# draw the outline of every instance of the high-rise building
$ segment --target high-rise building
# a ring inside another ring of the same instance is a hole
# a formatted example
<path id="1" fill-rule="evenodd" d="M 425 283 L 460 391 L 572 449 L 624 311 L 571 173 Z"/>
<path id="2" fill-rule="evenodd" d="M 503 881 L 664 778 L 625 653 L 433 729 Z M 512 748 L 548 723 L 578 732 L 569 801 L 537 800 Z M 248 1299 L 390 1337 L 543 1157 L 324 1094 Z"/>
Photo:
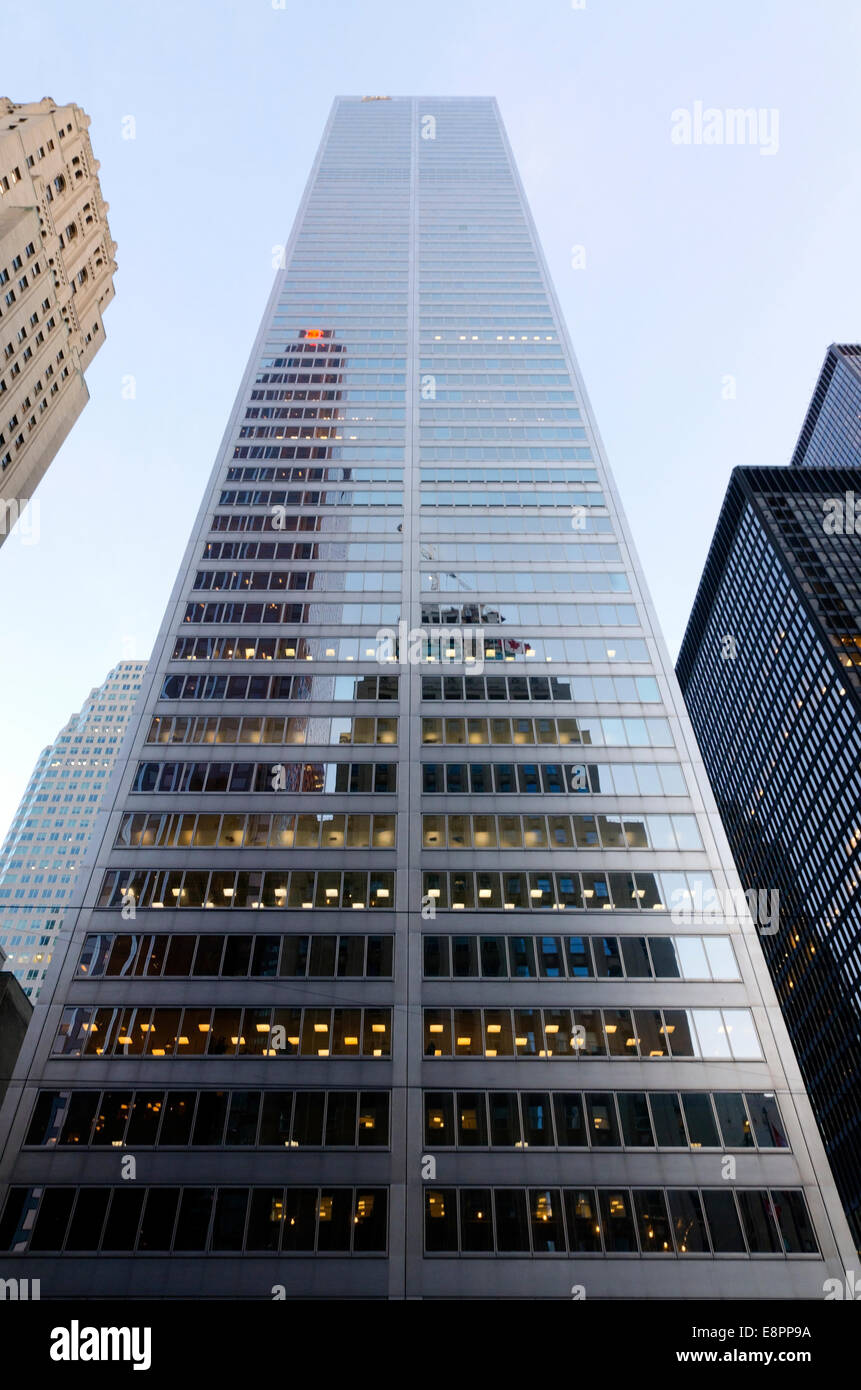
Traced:
<path id="1" fill-rule="evenodd" d="M 855 497 L 861 498 L 861 385 L 857 364 L 861 348 L 830 347 L 791 467 L 734 469 L 678 660 L 678 676 L 744 888 L 779 895 L 779 928 L 761 935 L 763 950 L 854 1238 L 861 1247 L 861 1018 L 858 1011 L 861 970 L 861 675 L 861 514 L 856 528 Z"/>
<path id="2" fill-rule="evenodd" d="M 28 998 L 35 1000 L 43 983 L 57 937 L 64 929 L 74 878 L 93 831 L 97 807 L 102 799 L 140 689 L 146 662 L 122 661 L 110 672 L 101 686 L 92 689 L 80 712 L 73 714 L 52 744 L 42 751 L 0 851 L 0 945 L 7 955 L 2 968 L 15 974 Z"/>
<path id="3" fill-rule="evenodd" d="M 861 467 L 861 345 L 843 345 L 833 344 L 829 347 L 790 465 L 797 467 Z"/>
<path id="4" fill-rule="evenodd" d="M 5 539 L 89 398 L 83 374 L 104 340 L 103 311 L 114 295 L 115 245 L 111 236 L 88 131 L 90 118 L 75 104 L 59 105 L 49 98 L 33 103 L 16 103 L 0 97 L 0 545 Z"/>
<path id="5" fill-rule="evenodd" d="M 58 951 L 5 1106 L 1 1273 L 41 1276 L 42 1296 L 120 1294 L 138 1297 L 471 1297 L 588 1298 L 821 1297 L 825 1276 L 841 1278 L 853 1248 L 750 918 L 726 900 L 737 879 L 572 353 L 494 100 L 489 98 L 351 98 L 336 100 L 161 630 L 125 765 L 117 769 L 79 894 L 69 949 Z M 136 1158 L 136 1181 L 122 1181 L 123 1158 Z"/>

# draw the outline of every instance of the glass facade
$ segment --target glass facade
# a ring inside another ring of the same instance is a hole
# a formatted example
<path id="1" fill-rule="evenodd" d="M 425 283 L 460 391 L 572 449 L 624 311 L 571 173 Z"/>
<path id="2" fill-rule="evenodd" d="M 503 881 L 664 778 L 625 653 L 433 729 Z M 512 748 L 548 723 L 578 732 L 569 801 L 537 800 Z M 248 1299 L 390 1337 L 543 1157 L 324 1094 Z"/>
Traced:
<path id="1" fill-rule="evenodd" d="M 351 98 L 336 100 L 159 637 L 132 744 L 80 894 L 73 936 L 55 970 L 8 1104 L 0 1261 L 40 1273 L 43 1296 L 123 1290 L 133 1296 L 267 1298 L 277 1284 L 291 1297 L 570 1297 L 572 1269 L 554 1257 L 588 1255 L 587 1297 L 818 1297 L 825 1275 L 841 1277 L 850 1245 L 749 919 L 727 903 L 737 881 L 552 289 L 496 105 L 492 98 Z M 121 1163 L 146 1148 L 139 1185 L 121 1182 Z"/>
<path id="2" fill-rule="evenodd" d="M 861 826 L 861 532 L 845 524 L 857 491 L 861 496 L 861 468 L 819 468 L 735 469 L 679 659 L 680 681 L 744 887 L 780 895 L 775 930 L 760 935 L 765 956 L 855 1240 L 861 1245 L 861 1038 L 857 985 L 861 974 L 861 912 L 858 859 Z M 820 412 L 816 436 L 823 445 L 830 430 L 843 431 L 841 416 L 827 418 L 827 405 Z"/>
<path id="3" fill-rule="evenodd" d="M 58 937 L 68 929 L 64 916 L 72 899 L 72 882 L 92 836 L 96 833 L 96 817 L 142 684 L 146 662 L 124 661 L 111 671 L 102 685 L 91 691 L 80 712 L 73 715 L 52 744 L 40 756 L 0 852 L 0 949 L 7 954 L 3 968 L 15 974 L 28 998 L 38 998 Z"/>
<path id="4" fill-rule="evenodd" d="M 857 467 L 861 456 L 861 344 L 832 344 L 829 348 L 791 462 L 793 467 Z"/>

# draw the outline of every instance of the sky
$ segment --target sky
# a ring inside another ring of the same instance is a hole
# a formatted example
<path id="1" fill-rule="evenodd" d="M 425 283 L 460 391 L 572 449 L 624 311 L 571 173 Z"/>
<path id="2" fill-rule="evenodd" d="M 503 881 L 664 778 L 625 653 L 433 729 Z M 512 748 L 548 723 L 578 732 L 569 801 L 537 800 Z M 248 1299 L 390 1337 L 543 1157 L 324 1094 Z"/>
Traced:
<path id="1" fill-rule="evenodd" d="M 38 488 L 38 541 L 11 536 L 0 550 L 4 680 L 0 681 L 0 834 L 5 833 L 38 755 L 121 657 L 148 658 L 274 276 L 273 249 L 285 243 L 334 95 L 496 95 L 664 633 L 676 657 L 732 467 L 788 463 L 829 342 L 861 339 L 861 283 L 857 271 L 861 194 L 858 85 L 861 9 L 853 0 L 521 0 L 312 0 L 148 0 L 146 6 L 89 0 L 4 0 L 4 94 L 19 103 L 47 96 L 85 108 L 117 253 L 116 297 L 105 313 L 106 340 L 86 374 L 91 399 Z M 710 134 L 720 134 L 723 112 L 754 107 L 757 125 L 747 143 L 683 142 L 686 114 L 705 112 Z"/>

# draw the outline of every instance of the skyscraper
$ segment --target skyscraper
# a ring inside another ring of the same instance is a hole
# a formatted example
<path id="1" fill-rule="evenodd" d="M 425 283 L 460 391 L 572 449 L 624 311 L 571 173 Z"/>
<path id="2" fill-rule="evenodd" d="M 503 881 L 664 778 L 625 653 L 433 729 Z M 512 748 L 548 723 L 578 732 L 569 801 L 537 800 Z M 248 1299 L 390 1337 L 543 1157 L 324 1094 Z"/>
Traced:
<path id="1" fill-rule="evenodd" d="M 88 131 L 90 118 L 75 104 L 59 105 L 49 97 L 33 103 L 16 103 L 0 97 L 0 546 L 89 399 L 83 374 L 104 340 L 102 313 L 113 297 L 116 246 L 111 236 Z"/>
<path id="2" fill-rule="evenodd" d="M 66 906 L 72 899 L 71 885 L 94 828 L 96 812 L 118 754 L 138 694 L 146 664 L 142 661 L 122 661 L 110 672 L 101 686 L 92 689 L 81 710 L 72 716 L 52 744 L 42 751 L 0 851 L 0 945 L 7 954 L 2 968 L 15 974 L 28 997 L 35 1000 L 44 980 L 58 934 L 63 930 Z"/>
<path id="3" fill-rule="evenodd" d="M 859 467 L 861 463 L 861 345 L 830 344 L 791 462 L 793 467 Z"/>
<path id="4" fill-rule="evenodd" d="M 861 831 L 861 507 L 856 524 L 855 497 L 861 498 L 861 347 L 830 347 L 790 468 L 737 468 L 733 472 L 680 653 L 677 673 L 744 887 L 779 893 L 779 930 L 760 939 L 856 1243 L 861 1247 L 861 1021 L 857 996 L 861 966 L 861 910 L 858 861 Z"/>
<path id="5" fill-rule="evenodd" d="M 0 1173 L 9 1190 L 0 1222 L 1 1272 L 40 1273 L 42 1297 L 111 1292 L 140 1297 L 558 1297 L 736 1297 L 818 1297 L 826 1276 L 841 1278 L 852 1247 L 749 918 L 725 901 L 737 882 L 493 99 L 359 97 L 336 100 L 156 645 L 129 760 L 115 775 L 69 950 L 53 965 L 2 1120 L 11 1130 Z"/>

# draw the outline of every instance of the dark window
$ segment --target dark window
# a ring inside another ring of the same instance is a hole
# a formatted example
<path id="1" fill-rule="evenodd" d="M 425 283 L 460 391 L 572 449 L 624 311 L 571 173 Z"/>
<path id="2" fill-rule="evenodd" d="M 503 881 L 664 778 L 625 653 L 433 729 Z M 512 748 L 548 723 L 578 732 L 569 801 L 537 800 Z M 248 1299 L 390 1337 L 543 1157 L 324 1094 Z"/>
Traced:
<path id="1" fill-rule="evenodd" d="M 529 1225 L 525 1192 L 517 1189 L 497 1189 L 494 1194 L 497 1240 L 497 1249 L 501 1252 L 530 1252 L 529 1234 Z"/>
<path id="2" fill-rule="evenodd" d="M 467 781 L 466 766 L 462 764 L 451 763 L 446 765 L 446 791 L 450 794 L 462 793 L 468 790 Z"/>
<path id="3" fill-rule="evenodd" d="M 453 973 L 454 977 L 471 978 L 478 977 L 478 962 L 476 938 L 472 936 L 456 936 L 451 938 Z"/>
<path id="4" fill-rule="evenodd" d="M 315 1189 L 287 1189 L 285 1200 L 282 1240 L 282 1251 L 310 1251 L 314 1249 L 317 1211 L 317 1193 Z"/>
<path id="5" fill-rule="evenodd" d="M 281 938 L 274 935 L 256 936 L 255 942 L 251 972 L 254 977 L 273 978 L 277 976 L 278 972 Z"/>
<path id="6" fill-rule="evenodd" d="M 29 1214 L 34 1208 L 37 1199 L 31 1195 L 31 1189 L 24 1187 L 11 1187 L 9 1191 L 0 1223 L 0 1249 L 7 1250 L 26 1246 Z"/>
<path id="7" fill-rule="evenodd" d="M 775 1096 L 771 1093 L 746 1093 L 745 1097 L 757 1144 L 761 1147 L 789 1148 L 789 1145 Z"/>
<path id="8" fill-rule="evenodd" d="M 479 940 L 481 973 L 486 978 L 506 978 L 508 971 L 508 967 L 505 946 L 505 938 L 501 936 L 481 936 Z"/>
<path id="9" fill-rule="evenodd" d="M 651 1147 L 655 1144 L 645 1093 L 633 1092 L 620 1092 L 617 1096 L 624 1143 L 630 1147 Z"/>
<path id="10" fill-rule="evenodd" d="M 180 1188 L 151 1188 L 148 1192 L 137 1247 L 139 1251 L 146 1250 L 170 1250 L 179 1197 Z"/>
<path id="11" fill-rule="evenodd" d="M 309 971 L 310 977 L 333 977 L 335 973 L 335 962 L 337 938 L 333 935 L 318 935 L 311 938 L 311 945 Z"/>
<path id="12" fill-rule="evenodd" d="M 242 1249 L 248 1194 L 248 1188 L 221 1188 L 218 1193 L 216 1202 L 211 1245 L 212 1250 L 236 1251 Z"/>
<path id="13" fill-rule="evenodd" d="M 659 978 L 680 978 L 680 971 L 674 944 L 670 937 L 649 937 L 649 944 L 655 975 Z"/>
<path id="14" fill-rule="evenodd" d="M 356 1125 L 357 1093 L 352 1091 L 333 1091 L 328 1094 L 325 1143 L 331 1146 L 354 1146 L 356 1142 Z"/>
<path id="15" fill-rule="evenodd" d="M 90 1136 L 98 1108 L 99 1092 L 74 1092 L 71 1097 L 59 1141 L 61 1145 L 87 1145 L 90 1141 Z"/>
<path id="16" fill-rule="evenodd" d="M 637 1243 L 629 1195 L 625 1190 L 602 1189 L 600 1193 L 600 1204 L 605 1247 L 608 1252 L 626 1253 L 637 1251 Z"/>
<path id="17" fill-rule="evenodd" d="M 693 1057 L 695 1053 L 687 1012 L 683 1010 L 665 1010 L 663 1011 L 665 1031 L 665 1035 L 669 1037 L 671 1054 L 675 1057 Z"/>
<path id="18" fill-rule="evenodd" d="M 168 1092 L 165 1102 L 159 1141 L 160 1145 L 171 1145 L 184 1147 L 188 1145 L 191 1133 L 192 1119 L 194 1113 L 196 1094 L 192 1091 L 184 1092 L 174 1091 Z M 201 1104 L 208 1098 L 208 1092 L 201 1095 Z M 220 1142 L 220 1139 L 211 1142 Z"/>
<path id="19" fill-rule="evenodd" d="M 674 1092 L 650 1092 L 649 1098 L 658 1146 L 672 1148 L 688 1146 L 678 1095 Z"/>
<path id="20" fill-rule="evenodd" d="M 778 1235 L 767 1193 L 760 1191 L 740 1190 L 737 1194 L 746 1236 L 751 1253 L 773 1253 L 781 1248 L 782 1243 Z"/>
<path id="21" fill-rule="evenodd" d="M 429 1253 L 449 1253 L 456 1252 L 458 1248 L 458 1231 L 455 1189 L 425 1189 L 425 1250 Z"/>
<path id="22" fill-rule="evenodd" d="M 358 1143 L 360 1147 L 386 1147 L 389 1141 L 389 1097 L 387 1092 L 371 1092 L 365 1091 L 360 1093 L 358 1120 Z"/>
<path id="23" fill-rule="evenodd" d="M 450 975 L 449 952 L 449 941 L 447 937 L 428 935 L 423 938 L 424 966 L 424 975 L 428 978 L 446 978 Z"/>
<path id="24" fill-rule="evenodd" d="M 495 792 L 502 794 L 510 794 L 516 792 L 515 768 L 513 764 L 498 763 L 493 769 Z"/>
<path id="25" fill-rule="evenodd" d="M 354 1252 L 384 1252 L 386 1248 L 387 1222 L 387 1192 L 383 1189 L 356 1189 L 352 1219 L 353 1247 Z"/>
<path id="26" fill-rule="evenodd" d="M 566 1248 L 562 1210 L 561 1195 L 559 1189 L 530 1189 L 529 1200 L 533 1250 L 537 1253 L 565 1252 Z"/>
<path id="27" fill-rule="evenodd" d="M 284 1200 L 282 1188 L 256 1188 L 252 1192 L 245 1249 L 249 1251 L 278 1251 L 284 1216 Z"/>
<path id="28" fill-rule="evenodd" d="M 194 1146 L 217 1146 L 223 1142 L 224 1130 L 229 1097 L 229 1093 L 225 1091 L 202 1091 L 199 1095 L 192 1140 Z M 172 1106 L 176 1101 L 176 1093 L 168 1096 L 165 1118 L 160 1143 L 166 1143 L 165 1132 Z"/>
<path id="29" fill-rule="evenodd" d="M 588 1143 L 584 1108 L 581 1095 L 576 1093 L 555 1093 L 554 1104 L 556 1123 L 557 1143 L 563 1147 L 585 1147 Z"/>
<path id="30" fill-rule="evenodd" d="M 206 1248 L 214 1191 L 211 1187 L 184 1188 L 181 1198 L 173 1249 L 180 1251 L 200 1251 Z"/>
<path id="31" fill-rule="evenodd" d="M 464 1189 L 460 1191 L 461 1249 L 467 1252 L 493 1252 L 493 1229 L 490 1189 Z"/>
<path id="32" fill-rule="evenodd" d="M 299 936 L 284 936 L 282 943 L 280 969 L 280 975 L 288 977 L 304 976 L 306 972 L 308 951 L 310 939 L 307 935 Z"/>
<path id="33" fill-rule="evenodd" d="M 587 1093 L 586 1097 L 589 1133 L 592 1147 L 618 1147 L 620 1143 L 614 1096 L 610 1093 Z"/>
<path id="34" fill-rule="evenodd" d="M 622 937 L 621 946 L 626 975 L 630 978 L 651 978 L 651 968 L 647 951 L 645 937 Z"/>
<path id="35" fill-rule="evenodd" d="M 523 1139 L 529 1148 L 552 1146 L 554 1141 L 551 1115 L 550 1096 L 546 1093 L 525 1093 L 522 1097 Z"/>
<path id="36" fill-rule="evenodd" d="M 56 1142 L 69 1099 L 70 1093 L 64 1092 L 41 1091 L 38 1095 L 25 1140 L 26 1145 L 42 1145 Z"/>
<path id="37" fill-rule="evenodd" d="M 127 1131 L 126 1142 L 129 1147 L 138 1146 L 145 1147 L 154 1145 L 163 1110 L 164 1092 L 146 1092 L 138 1091 L 135 1095 L 132 1107 Z"/>
<path id="38" fill-rule="evenodd" d="M 454 1111 L 452 1094 L 447 1092 L 426 1092 L 424 1099 L 425 1123 L 425 1143 L 429 1146 L 433 1145 L 450 1146 L 454 1144 Z"/>
<path id="39" fill-rule="evenodd" d="M 43 1193 L 29 1247 L 33 1251 L 57 1251 L 62 1249 L 65 1234 L 75 1195 L 75 1188 L 49 1188 Z"/>
<path id="40" fill-rule="evenodd" d="M 480 1092 L 474 1093 L 459 1092 L 457 1096 L 457 1123 L 458 1145 L 462 1147 L 485 1147 L 488 1141 L 485 1107 L 485 1094 Z"/>
<path id="41" fill-rule="evenodd" d="M 725 1147 L 730 1148 L 744 1147 L 753 1148 L 753 1137 L 742 1095 L 738 1093 L 715 1093 L 716 1108 Z"/>
<path id="42" fill-rule="evenodd" d="M 595 937 L 592 942 L 595 955 L 596 971 L 598 978 L 619 978 L 623 977 L 622 961 L 620 956 L 618 939 L 614 937 Z"/>
<path id="43" fill-rule="evenodd" d="M 290 1143 L 290 1127 L 293 1098 L 293 1091 L 264 1091 L 259 1140 L 260 1146 L 271 1145 L 286 1147 Z"/>
<path id="44" fill-rule="evenodd" d="M 218 976 L 225 938 L 221 935 L 203 935 L 198 938 L 198 944 L 192 971 L 193 976 Z"/>
<path id="45" fill-rule="evenodd" d="M 130 1188 L 113 1188 L 111 1203 L 102 1241 L 102 1249 L 106 1251 L 132 1251 L 135 1246 L 145 1190 Z"/>
<path id="46" fill-rule="evenodd" d="M 251 1146 L 255 1144 L 260 1106 L 260 1091 L 235 1091 L 231 1093 L 225 1141 L 229 1145 Z"/>
<path id="47" fill-rule="evenodd" d="M 642 1189 L 633 1191 L 634 1208 L 641 1250 L 645 1253 L 673 1254 L 673 1241 L 664 1193 L 659 1190 L 648 1190 Z"/>
<path id="48" fill-rule="evenodd" d="M 253 938 L 249 935 L 227 935 L 224 954 L 221 970 L 222 975 L 226 977 L 243 977 L 247 975 L 250 961 Z"/>
<path id="49" fill-rule="evenodd" d="M 349 1251 L 351 1242 L 352 1195 L 351 1189 L 333 1188 L 321 1190 L 318 1202 L 318 1221 L 317 1250 L 322 1251 Z"/>
<path id="50" fill-rule="evenodd" d="M 320 1147 L 323 1141 L 323 1116 L 325 1092 L 296 1092 L 291 1144 L 301 1147 Z"/>
<path id="51" fill-rule="evenodd" d="M 601 1237 L 601 1223 L 594 1189 L 565 1189 L 565 1201 L 569 1246 L 572 1253 L 600 1252 L 602 1248 Z"/>
<path id="52" fill-rule="evenodd" d="M 165 976 L 189 976 L 196 942 L 195 936 L 175 936 L 171 937 L 164 970 Z"/>
<path id="53" fill-rule="evenodd" d="M 364 974 L 365 936 L 341 936 L 338 941 L 337 972 L 338 977 L 359 977 Z"/>
<path id="54" fill-rule="evenodd" d="M 691 1147 L 718 1147 L 720 1142 L 709 1095 L 705 1093 L 695 1093 L 683 1092 L 681 1096 Z"/>
<path id="55" fill-rule="evenodd" d="M 520 937 L 514 936 L 509 938 L 509 950 L 511 974 L 513 978 L 534 978 L 536 974 L 533 940 L 529 937 Z"/>
<path id="56" fill-rule="evenodd" d="M 442 765 L 425 763 L 423 766 L 423 793 L 428 794 L 432 794 L 441 793 L 444 789 L 442 777 Z"/>
<path id="57" fill-rule="evenodd" d="M 771 1195 L 783 1243 L 786 1254 L 818 1254 L 818 1248 L 803 1194 L 796 1190 L 772 1190 Z"/>
<path id="58" fill-rule="evenodd" d="M 103 1094 L 91 1140 L 92 1145 L 120 1146 L 124 1137 L 132 1099 L 132 1091 L 107 1092 Z"/>
<path id="59" fill-rule="evenodd" d="M 80 1188 L 65 1245 L 66 1250 L 94 1251 L 98 1249 L 110 1195 L 110 1188 Z"/>
<path id="60" fill-rule="evenodd" d="M 673 1190 L 668 1193 L 671 1217 L 673 1224 L 677 1249 L 680 1254 L 710 1251 L 702 1209 L 698 1193 L 692 1190 Z"/>
<path id="61" fill-rule="evenodd" d="M 727 1190 L 707 1190 L 703 1191 L 702 1196 L 710 1231 L 714 1253 L 747 1253 L 733 1193 Z"/>
<path id="62" fill-rule="evenodd" d="M 517 1093 L 492 1092 L 489 1096 L 490 1122 L 490 1139 L 492 1145 L 508 1147 L 522 1146 L 522 1137 Z"/>

